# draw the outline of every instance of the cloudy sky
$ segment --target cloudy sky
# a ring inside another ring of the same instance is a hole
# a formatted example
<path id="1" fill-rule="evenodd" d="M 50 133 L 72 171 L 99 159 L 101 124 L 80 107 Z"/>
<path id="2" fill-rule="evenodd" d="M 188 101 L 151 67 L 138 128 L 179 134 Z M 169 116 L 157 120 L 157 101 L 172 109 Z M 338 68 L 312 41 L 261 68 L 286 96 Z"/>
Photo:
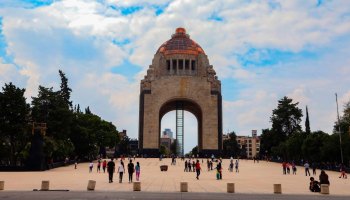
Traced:
<path id="1" fill-rule="evenodd" d="M 169 38 L 177 27 L 185 27 L 192 38 L 202 46 L 222 82 L 224 131 L 235 131 L 239 135 L 249 135 L 252 129 L 257 129 L 260 133 L 261 129 L 270 127 L 269 118 L 279 99 L 286 95 L 294 99 L 303 110 L 308 105 L 312 130 L 321 130 L 331 133 L 336 116 L 335 92 L 337 92 L 341 106 L 350 99 L 350 5 L 348 0 L 232 0 L 228 1 L 214 0 L 82 0 L 0 0 L 0 85 L 11 81 L 18 86 L 26 88 L 26 98 L 30 102 L 32 96 L 36 96 L 39 84 L 58 89 L 59 79 L 57 70 L 62 69 L 67 75 L 73 92 L 72 97 L 74 103 L 85 107 L 90 106 L 92 111 L 108 121 L 112 121 L 121 130 L 126 128 L 131 138 L 137 138 L 139 85 L 158 47 Z M 196 119 L 190 113 L 186 113 L 185 126 L 185 150 L 187 151 L 197 144 Z M 175 122 L 174 113 L 169 113 L 163 118 L 162 128 L 168 127 L 174 129 Z"/>

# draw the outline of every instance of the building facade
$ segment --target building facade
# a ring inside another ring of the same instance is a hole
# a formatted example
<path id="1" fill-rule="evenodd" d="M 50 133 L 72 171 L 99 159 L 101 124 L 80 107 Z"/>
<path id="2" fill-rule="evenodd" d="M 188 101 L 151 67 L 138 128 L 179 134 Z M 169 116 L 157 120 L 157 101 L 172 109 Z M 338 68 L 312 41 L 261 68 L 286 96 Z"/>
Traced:
<path id="1" fill-rule="evenodd" d="M 252 130 L 252 136 L 237 136 L 237 142 L 241 150 L 242 149 L 246 148 L 246 154 L 247 158 L 253 158 L 258 156 L 260 149 L 260 139 L 257 135 L 257 131 L 256 130 Z"/>

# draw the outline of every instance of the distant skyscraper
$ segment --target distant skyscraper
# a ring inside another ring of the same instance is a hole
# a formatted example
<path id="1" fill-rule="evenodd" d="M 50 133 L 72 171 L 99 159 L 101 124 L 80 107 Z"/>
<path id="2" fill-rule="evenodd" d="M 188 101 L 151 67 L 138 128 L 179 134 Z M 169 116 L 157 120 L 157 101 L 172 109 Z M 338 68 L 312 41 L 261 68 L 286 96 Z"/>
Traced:
<path id="1" fill-rule="evenodd" d="M 173 131 L 172 133 L 171 129 L 165 129 L 163 132 L 163 133 L 162 137 L 166 138 L 167 137 L 173 139 Z"/>

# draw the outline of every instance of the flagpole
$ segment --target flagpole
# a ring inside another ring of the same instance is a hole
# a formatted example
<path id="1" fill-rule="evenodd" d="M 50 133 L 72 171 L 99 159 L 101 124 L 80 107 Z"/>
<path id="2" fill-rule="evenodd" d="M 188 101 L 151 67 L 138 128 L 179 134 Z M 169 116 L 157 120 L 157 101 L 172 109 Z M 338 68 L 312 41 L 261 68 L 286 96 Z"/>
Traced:
<path id="1" fill-rule="evenodd" d="M 341 130 L 340 125 L 341 127 L 340 123 L 339 110 L 338 106 L 337 93 L 335 93 L 336 98 L 337 110 L 338 126 L 339 139 L 340 145 L 341 159 L 342 165 L 343 163 L 343 159 L 342 144 Z"/>

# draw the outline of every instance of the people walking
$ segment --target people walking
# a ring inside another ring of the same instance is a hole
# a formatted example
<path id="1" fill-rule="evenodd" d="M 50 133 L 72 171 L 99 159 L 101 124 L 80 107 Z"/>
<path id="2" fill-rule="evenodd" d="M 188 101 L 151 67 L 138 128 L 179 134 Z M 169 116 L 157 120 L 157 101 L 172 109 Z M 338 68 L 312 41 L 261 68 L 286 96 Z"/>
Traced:
<path id="1" fill-rule="evenodd" d="M 140 166 L 139 162 L 137 162 L 135 167 L 136 177 L 136 181 L 139 181 L 140 173 Z"/>
<path id="2" fill-rule="evenodd" d="M 293 175 L 297 175 L 296 174 L 297 169 L 295 163 L 293 161 L 292 166 Z"/>
<path id="3" fill-rule="evenodd" d="M 233 172 L 233 166 L 234 168 L 233 160 L 230 161 L 229 170 L 231 172 Z"/>
<path id="4" fill-rule="evenodd" d="M 198 181 L 199 179 L 199 177 L 201 169 L 199 160 L 198 159 L 195 165 L 195 169 L 196 169 L 197 176 L 196 177 Z"/>
<path id="5" fill-rule="evenodd" d="M 133 165 L 131 158 L 130 161 L 128 165 L 128 171 L 129 179 L 129 183 L 132 183 L 133 179 L 134 167 L 134 163 Z"/>
<path id="6" fill-rule="evenodd" d="M 97 168 L 97 172 L 100 173 L 101 165 L 101 159 L 98 159 Z"/>
<path id="7" fill-rule="evenodd" d="M 312 167 L 313 176 L 314 175 L 316 175 L 316 171 L 317 167 L 316 163 L 313 162 L 311 167 Z"/>
<path id="8" fill-rule="evenodd" d="M 310 166 L 307 160 L 304 165 L 305 170 L 305 174 L 306 176 L 309 175 L 310 176 L 309 168 Z"/>
<path id="9" fill-rule="evenodd" d="M 186 159 L 185 164 L 184 172 L 187 172 L 188 170 L 187 160 Z"/>
<path id="10" fill-rule="evenodd" d="M 190 159 L 187 163 L 188 167 L 188 171 L 191 172 L 192 172 L 191 167 L 191 163 Z"/>
<path id="11" fill-rule="evenodd" d="M 218 162 L 217 167 L 217 171 L 219 174 L 219 179 L 222 179 L 222 167 L 221 162 Z"/>
<path id="12" fill-rule="evenodd" d="M 111 158 L 111 159 L 108 163 L 107 172 L 108 170 L 109 179 L 109 183 L 112 183 L 113 181 L 113 175 L 115 171 L 115 163 L 113 162 L 113 158 Z M 107 167 L 103 167 L 104 172 L 105 170 L 105 168 Z M 106 161 L 105 159 L 103 163 L 107 162 Z"/>
<path id="13" fill-rule="evenodd" d="M 346 170 L 344 164 L 341 164 L 340 167 L 340 171 L 341 173 L 339 177 L 340 178 L 348 179 L 347 178 Z"/>
<path id="14" fill-rule="evenodd" d="M 90 161 L 89 166 L 89 173 L 91 173 L 93 169 L 93 161 Z"/>
<path id="15" fill-rule="evenodd" d="M 124 170 L 124 164 L 122 160 L 121 159 L 119 166 L 118 167 L 119 179 L 119 183 L 122 183 L 123 176 Z"/>
<path id="16" fill-rule="evenodd" d="M 286 162 L 283 162 L 282 165 L 283 171 L 283 175 L 286 175 Z"/>
<path id="17" fill-rule="evenodd" d="M 235 168 L 237 173 L 239 173 L 239 161 L 237 159 L 235 162 Z"/>
<path id="18" fill-rule="evenodd" d="M 192 166 L 193 172 L 196 172 L 195 167 L 196 167 L 196 163 L 193 159 Z"/>
<path id="19" fill-rule="evenodd" d="M 102 164 L 103 172 L 105 173 L 107 165 L 107 161 L 105 159 Z"/>

